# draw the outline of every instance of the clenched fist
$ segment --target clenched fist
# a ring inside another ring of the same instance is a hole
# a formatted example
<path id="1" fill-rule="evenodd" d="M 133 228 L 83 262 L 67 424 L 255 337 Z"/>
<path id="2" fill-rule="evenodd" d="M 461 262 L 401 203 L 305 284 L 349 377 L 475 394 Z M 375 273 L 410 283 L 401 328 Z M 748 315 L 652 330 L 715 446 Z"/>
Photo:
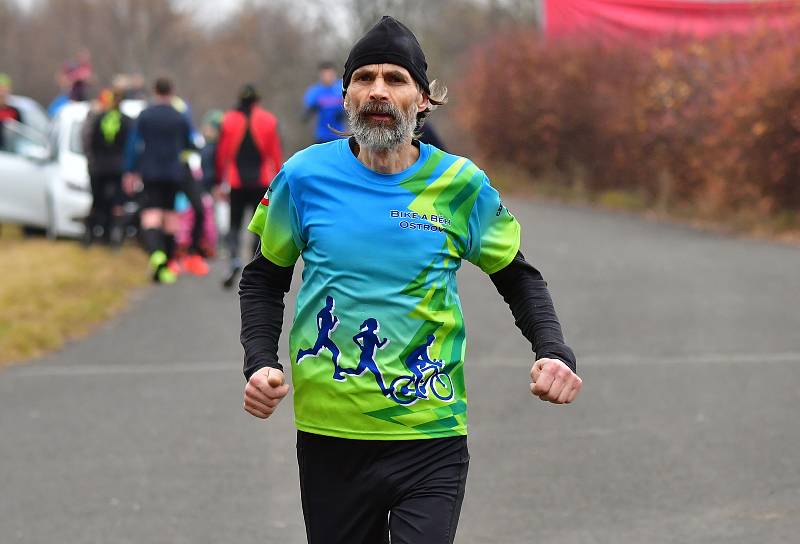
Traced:
<path id="1" fill-rule="evenodd" d="M 580 391 L 582 386 L 582 380 L 563 362 L 556 359 L 544 358 L 536 361 L 531 370 L 532 383 L 530 385 L 531 393 L 542 400 L 558 404 L 563 404 L 572 402 Z"/>
<path id="2" fill-rule="evenodd" d="M 270 417 L 281 400 L 288 394 L 289 386 L 284 383 L 284 373 L 280 370 L 268 366 L 260 369 L 251 376 L 244 390 L 244 410 L 255 416 L 262 419 Z"/>

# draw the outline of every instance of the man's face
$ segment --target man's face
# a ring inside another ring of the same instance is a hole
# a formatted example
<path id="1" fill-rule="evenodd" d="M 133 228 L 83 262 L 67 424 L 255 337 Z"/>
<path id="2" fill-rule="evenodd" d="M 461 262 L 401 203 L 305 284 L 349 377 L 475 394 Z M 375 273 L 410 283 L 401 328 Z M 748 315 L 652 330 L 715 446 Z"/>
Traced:
<path id="1" fill-rule="evenodd" d="M 0 104 L 5 105 L 8 97 L 9 96 L 11 91 L 9 86 L 4 84 L 0 84 Z"/>
<path id="2" fill-rule="evenodd" d="M 411 141 L 416 124 L 416 115 L 427 107 L 428 101 L 406 69 L 394 64 L 363 65 L 353 73 L 345 99 L 345 108 L 351 128 L 358 143 L 366 147 L 379 150 L 386 150 Z"/>
<path id="3" fill-rule="evenodd" d="M 324 85 L 329 86 L 333 84 L 336 80 L 337 76 L 335 69 L 331 68 L 327 68 L 320 70 L 319 75 L 320 82 Z"/>

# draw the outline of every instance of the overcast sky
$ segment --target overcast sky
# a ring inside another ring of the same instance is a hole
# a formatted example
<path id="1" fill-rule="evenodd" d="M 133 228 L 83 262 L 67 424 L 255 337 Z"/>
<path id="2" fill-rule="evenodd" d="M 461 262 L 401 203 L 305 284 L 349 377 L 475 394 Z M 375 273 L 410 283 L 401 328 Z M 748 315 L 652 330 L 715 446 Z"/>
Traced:
<path id="1" fill-rule="evenodd" d="M 223 18 L 229 14 L 246 0 L 173 0 L 176 5 L 183 7 L 192 9 L 200 18 L 210 20 Z M 15 0 L 20 6 L 29 7 L 38 0 Z M 302 0 L 294 0 L 293 5 L 301 7 L 308 4 Z"/>
<path id="2" fill-rule="evenodd" d="M 225 17 L 239 5 L 242 3 L 242 0 L 177 0 L 176 3 L 182 7 L 189 8 L 196 12 L 197 16 L 202 20 L 211 20 Z"/>

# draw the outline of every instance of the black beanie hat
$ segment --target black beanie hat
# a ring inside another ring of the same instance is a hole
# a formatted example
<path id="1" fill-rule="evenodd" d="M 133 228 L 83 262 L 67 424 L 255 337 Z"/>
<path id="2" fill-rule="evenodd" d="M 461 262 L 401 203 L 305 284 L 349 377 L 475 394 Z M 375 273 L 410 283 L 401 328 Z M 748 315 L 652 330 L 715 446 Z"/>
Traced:
<path id="1" fill-rule="evenodd" d="M 427 71 L 427 63 L 420 44 L 409 28 L 390 16 L 385 16 L 353 46 L 345 65 L 343 84 L 343 94 L 346 90 L 355 70 L 364 65 L 388 63 L 398 65 L 407 69 L 426 94 L 430 93 Z"/>

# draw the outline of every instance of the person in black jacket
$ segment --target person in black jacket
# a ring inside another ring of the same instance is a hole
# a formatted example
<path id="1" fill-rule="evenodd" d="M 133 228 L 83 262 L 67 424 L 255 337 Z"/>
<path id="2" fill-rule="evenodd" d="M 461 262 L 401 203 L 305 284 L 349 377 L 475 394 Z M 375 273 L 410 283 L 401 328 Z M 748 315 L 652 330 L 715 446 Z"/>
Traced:
<path id="1" fill-rule="evenodd" d="M 178 273 L 167 265 L 174 255 L 178 219 L 174 208 L 175 198 L 185 175 L 185 166 L 181 160 L 182 152 L 194 148 L 191 136 L 191 127 L 186 116 L 177 111 L 173 105 L 173 84 L 168 78 L 158 78 L 154 86 L 155 96 L 154 103 L 145 109 L 138 118 L 128 142 L 126 154 L 126 173 L 122 179 L 127 193 L 133 193 L 137 185 L 142 184 L 141 201 L 141 225 L 143 245 L 150 256 L 150 267 L 154 281 L 162 283 L 175 283 Z"/>
<path id="2" fill-rule="evenodd" d="M 437 131 L 435 130 L 430 122 L 427 122 L 420 128 L 418 141 L 432 145 L 441 150 L 446 152 L 448 151 L 443 142 L 439 136 Z"/>
<path id="3" fill-rule="evenodd" d="M 106 102 L 108 106 L 87 117 L 84 148 L 87 159 L 93 200 L 90 212 L 86 219 L 85 244 L 90 245 L 98 239 L 117 246 L 123 238 L 117 219 L 121 217 L 124 198 L 122 187 L 122 178 L 125 147 L 132 123 L 131 119 L 120 111 L 120 103 L 123 96 L 121 92 L 108 90 L 101 94 L 101 102 Z"/>

